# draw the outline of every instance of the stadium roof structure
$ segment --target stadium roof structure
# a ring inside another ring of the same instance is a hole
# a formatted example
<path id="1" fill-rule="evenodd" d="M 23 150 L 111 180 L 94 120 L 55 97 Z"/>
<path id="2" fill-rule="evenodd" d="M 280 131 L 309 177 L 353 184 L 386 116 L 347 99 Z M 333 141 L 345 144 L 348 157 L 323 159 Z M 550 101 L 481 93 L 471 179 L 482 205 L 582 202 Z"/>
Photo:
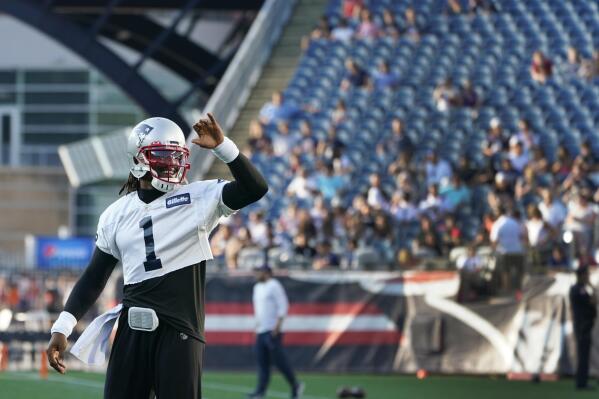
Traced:
<path id="1" fill-rule="evenodd" d="M 201 11 L 258 11 L 264 0 L 56 0 L 1 0 L 0 12 L 11 16 L 47 35 L 78 54 L 113 82 L 148 114 L 166 116 L 182 126 L 188 125 L 178 109 L 191 94 L 201 90 L 208 97 L 231 60 L 231 56 L 222 57 L 199 45 L 177 29 L 186 15 Z M 141 68 L 150 58 L 178 75 L 190 84 L 187 90 L 176 99 L 168 99 L 141 74 Z M 102 42 L 102 37 L 114 40 L 138 53 L 139 57 L 134 63 L 129 64 Z M 168 25 L 164 26 L 151 19 L 144 11 L 170 10 L 175 14 Z M 236 14 L 235 27 L 230 33 L 232 37 L 246 30 L 254 19 L 241 12 Z"/>

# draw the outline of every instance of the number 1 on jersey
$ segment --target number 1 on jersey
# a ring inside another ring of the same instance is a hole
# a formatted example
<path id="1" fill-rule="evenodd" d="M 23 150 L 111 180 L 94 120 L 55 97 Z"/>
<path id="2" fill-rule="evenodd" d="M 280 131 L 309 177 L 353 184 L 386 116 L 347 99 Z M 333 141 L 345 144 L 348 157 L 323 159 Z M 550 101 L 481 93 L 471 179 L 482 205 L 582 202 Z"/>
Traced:
<path id="1" fill-rule="evenodd" d="M 144 268 L 146 272 L 156 270 L 162 268 L 162 264 L 160 259 L 156 257 L 154 246 L 153 225 L 151 217 L 147 216 L 140 221 L 139 226 L 143 229 L 144 233 L 145 248 L 146 254 L 146 260 L 144 263 Z"/>

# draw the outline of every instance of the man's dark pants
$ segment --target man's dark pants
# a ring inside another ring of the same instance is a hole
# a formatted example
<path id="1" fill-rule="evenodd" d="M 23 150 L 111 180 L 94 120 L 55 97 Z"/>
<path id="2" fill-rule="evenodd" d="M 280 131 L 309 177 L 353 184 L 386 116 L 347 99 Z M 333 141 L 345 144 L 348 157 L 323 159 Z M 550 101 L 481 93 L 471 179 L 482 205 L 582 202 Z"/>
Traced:
<path id="1" fill-rule="evenodd" d="M 257 334 L 255 347 L 259 370 L 258 375 L 258 384 L 255 393 L 261 395 L 265 394 L 267 388 L 270 380 L 271 368 L 271 363 L 274 363 L 292 388 L 297 387 L 297 381 L 294 373 L 289 363 L 282 344 L 282 334 L 278 334 L 277 336 L 273 336 L 271 331 Z"/>
<path id="2" fill-rule="evenodd" d="M 577 354 L 578 362 L 576 374 L 576 387 L 583 388 L 587 386 L 589 373 L 590 354 L 591 346 L 591 331 L 587 332 L 580 332 L 576 334 Z"/>

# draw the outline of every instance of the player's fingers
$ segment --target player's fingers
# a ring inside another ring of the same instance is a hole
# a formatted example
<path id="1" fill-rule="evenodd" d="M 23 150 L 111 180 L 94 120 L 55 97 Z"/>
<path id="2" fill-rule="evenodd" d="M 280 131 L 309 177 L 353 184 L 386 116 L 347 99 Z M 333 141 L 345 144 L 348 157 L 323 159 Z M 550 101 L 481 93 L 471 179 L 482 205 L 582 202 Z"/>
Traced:
<path id="1" fill-rule="evenodd" d="M 64 374 L 65 367 L 63 363 L 61 361 L 59 364 L 59 353 L 57 350 L 53 349 L 49 349 L 48 352 L 48 359 L 50 366 L 58 372 L 62 374 Z"/>
<path id="2" fill-rule="evenodd" d="M 207 113 L 208 117 L 213 125 L 216 126 L 218 125 L 212 113 L 209 112 Z"/>

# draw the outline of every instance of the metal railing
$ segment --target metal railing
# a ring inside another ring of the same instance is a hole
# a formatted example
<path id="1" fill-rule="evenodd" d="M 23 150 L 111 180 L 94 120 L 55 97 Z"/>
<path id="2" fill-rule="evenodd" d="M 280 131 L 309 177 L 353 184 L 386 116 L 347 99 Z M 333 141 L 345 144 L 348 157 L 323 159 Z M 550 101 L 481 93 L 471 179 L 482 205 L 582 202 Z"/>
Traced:
<path id="1" fill-rule="evenodd" d="M 212 112 L 220 122 L 225 132 L 232 128 L 258 79 L 275 43 L 278 39 L 284 25 L 289 18 L 297 0 L 266 0 L 251 28 L 204 109 L 203 113 Z M 188 144 L 191 149 L 191 163 L 194 167 L 191 172 L 191 179 L 196 180 L 202 178 L 210 168 L 214 159 L 207 151 L 191 145 L 194 134 L 189 134 L 188 139 Z"/>

